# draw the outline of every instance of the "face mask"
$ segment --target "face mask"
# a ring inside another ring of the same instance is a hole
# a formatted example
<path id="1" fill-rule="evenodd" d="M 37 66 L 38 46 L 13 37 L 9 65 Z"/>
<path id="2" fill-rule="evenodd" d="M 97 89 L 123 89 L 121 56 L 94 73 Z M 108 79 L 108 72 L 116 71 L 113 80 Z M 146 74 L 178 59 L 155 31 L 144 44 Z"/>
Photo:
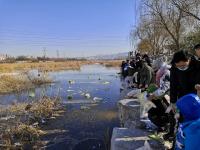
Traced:
<path id="1" fill-rule="evenodd" d="M 188 66 L 184 67 L 177 67 L 177 69 L 179 69 L 181 71 L 185 71 L 190 67 Z"/>

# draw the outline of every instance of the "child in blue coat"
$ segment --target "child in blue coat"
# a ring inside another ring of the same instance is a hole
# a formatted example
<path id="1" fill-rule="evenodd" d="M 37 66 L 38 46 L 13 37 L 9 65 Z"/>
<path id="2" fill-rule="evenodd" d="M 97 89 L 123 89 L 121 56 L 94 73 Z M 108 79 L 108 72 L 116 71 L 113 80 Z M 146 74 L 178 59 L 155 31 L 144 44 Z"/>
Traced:
<path id="1" fill-rule="evenodd" d="M 199 144 L 200 142 L 200 99 L 197 95 L 193 94 L 189 94 L 187 95 L 182 97 L 177 101 L 176 105 L 180 113 L 183 117 L 184 118 L 182 123 L 179 124 L 179 126 L 176 138 L 176 143 L 175 150 L 199 150 L 200 148 Z"/>

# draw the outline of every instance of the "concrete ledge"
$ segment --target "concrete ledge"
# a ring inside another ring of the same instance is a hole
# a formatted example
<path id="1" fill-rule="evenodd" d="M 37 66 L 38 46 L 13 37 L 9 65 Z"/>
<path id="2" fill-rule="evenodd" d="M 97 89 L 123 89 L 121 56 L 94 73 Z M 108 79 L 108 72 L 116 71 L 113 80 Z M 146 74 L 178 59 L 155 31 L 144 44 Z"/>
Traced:
<path id="1" fill-rule="evenodd" d="M 119 117 L 123 128 L 117 127 L 113 129 L 112 137 L 111 142 L 111 150 L 137 150 L 138 148 L 148 150 L 164 150 L 164 147 L 157 141 L 149 139 L 148 135 L 153 134 L 141 128 L 140 115 L 140 104 L 137 99 L 123 99 L 118 102 L 119 113 Z M 144 148 L 144 147 L 145 142 L 146 144 L 147 142 L 148 148 Z"/>
<path id="2" fill-rule="evenodd" d="M 149 140 L 146 133 L 141 130 L 137 129 L 133 130 L 131 130 L 127 128 L 114 128 L 113 131 L 113 133 L 111 141 L 111 150 L 134 150 L 138 148 L 143 146 L 145 141 L 148 140 Z"/>
<path id="3" fill-rule="evenodd" d="M 117 128 L 117 127 L 113 129 L 113 132 L 111 142 L 111 150 L 135 150 L 144 146 L 145 141 L 147 141 L 149 144 L 149 148 L 144 150 L 165 150 L 163 149 L 165 148 L 156 141 L 150 140 L 148 136 L 149 134 L 150 133 L 144 130 L 135 128 L 136 129 L 121 128 Z"/>
<path id="4" fill-rule="evenodd" d="M 122 126 L 125 127 L 129 127 L 130 125 L 129 126 L 130 119 L 133 125 L 134 125 L 138 124 L 135 122 L 139 122 L 140 116 L 140 106 L 138 101 L 136 100 L 138 99 L 123 99 L 122 101 L 121 99 L 118 103 L 119 113 L 118 111 L 120 120 Z"/>

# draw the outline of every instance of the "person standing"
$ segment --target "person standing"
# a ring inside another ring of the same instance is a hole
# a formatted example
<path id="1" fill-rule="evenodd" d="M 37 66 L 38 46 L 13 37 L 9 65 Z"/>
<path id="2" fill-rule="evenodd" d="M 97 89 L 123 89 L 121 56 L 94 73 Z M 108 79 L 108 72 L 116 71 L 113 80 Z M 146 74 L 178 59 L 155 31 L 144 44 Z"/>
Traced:
<path id="1" fill-rule="evenodd" d="M 198 44 L 194 46 L 195 56 L 192 57 L 191 62 L 191 63 L 194 68 L 191 77 L 193 81 L 192 81 L 195 86 L 195 91 L 196 89 L 198 94 L 200 97 L 200 44 Z"/>
<path id="2" fill-rule="evenodd" d="M 192 84 L 191 74 L 193 73 L 193 66 L 191 62 L 191 56 L 188 51 L 181 50 L 181 51 L 176 52 L 173 57 L 171 64 L 172 66 L 170 72 L 170 106 L 174 112 L 173 114 L 170 114 L 170 128 L 168 133 L 163 136 L 164 139 L 167 140 L 174 140 L 175 136 L 176 126 L 176 122 L 174 114 L 175 114 L 176 110 L 176 103 L 179 98 L 190 93 L 195 93 L 195 86 L 196 85 Z"/>

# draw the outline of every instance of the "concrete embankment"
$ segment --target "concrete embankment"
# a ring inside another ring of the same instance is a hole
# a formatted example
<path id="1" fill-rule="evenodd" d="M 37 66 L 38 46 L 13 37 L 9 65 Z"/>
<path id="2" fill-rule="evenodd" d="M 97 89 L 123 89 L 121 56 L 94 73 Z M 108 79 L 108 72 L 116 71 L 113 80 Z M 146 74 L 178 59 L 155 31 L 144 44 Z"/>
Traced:
<path id="1" fill-rule="evenodd" d="M 118 102 L 119 116 L 121 123 L 121 127 L 115 127 L 113 130 L 111 142 L 111 150 L 164 150 L 164 146 L 159 142 L 148 137 L 152 134 L 152 132 L 148 132 L 145 128 L 143 123 L 140 120 L 140 104 L 137 99 L 123 99 Z"/>

